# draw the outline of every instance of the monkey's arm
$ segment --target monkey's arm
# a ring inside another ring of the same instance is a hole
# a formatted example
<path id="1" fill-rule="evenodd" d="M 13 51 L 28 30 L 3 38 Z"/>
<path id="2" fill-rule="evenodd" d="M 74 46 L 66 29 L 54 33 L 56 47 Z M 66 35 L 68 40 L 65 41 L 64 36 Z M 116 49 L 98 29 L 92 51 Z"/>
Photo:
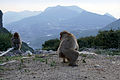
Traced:
<path id="1" fill-rule="evenodd" d="M 77 42 L 76 47 L 75 51 L 76 50 L 79 50 L 79 46 Z"/>

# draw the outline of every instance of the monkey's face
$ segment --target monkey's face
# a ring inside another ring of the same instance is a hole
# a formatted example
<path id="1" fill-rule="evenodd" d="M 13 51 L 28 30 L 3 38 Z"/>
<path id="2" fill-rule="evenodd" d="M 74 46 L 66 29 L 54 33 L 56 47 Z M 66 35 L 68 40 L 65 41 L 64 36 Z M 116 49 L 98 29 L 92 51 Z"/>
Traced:
<path id="1" fill-rule="evenodd" d="M 62 40 L 63 34 L 60 34 L 60 40 Z"/>
<path id="2" fill-rule="evenodd" d="M 62 40 L 62 36 L 60 34 L 60 40 Z"/>

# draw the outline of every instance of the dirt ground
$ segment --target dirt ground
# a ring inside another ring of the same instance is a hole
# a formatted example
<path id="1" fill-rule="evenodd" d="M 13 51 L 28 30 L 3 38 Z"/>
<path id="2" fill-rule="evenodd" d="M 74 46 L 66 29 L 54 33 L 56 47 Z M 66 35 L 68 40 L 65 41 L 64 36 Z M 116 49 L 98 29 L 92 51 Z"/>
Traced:
<path id="1" fill-rule="evenodd" d="M 54 54 L 55 55 L 47 55 L 43 56 L 39 55 L 35 56 L 32 56 L 28 58 L 25 58 L 25 57 L 21 59 L 16 61 L 16 62 L 5 64 L 7 65 L 0 66 L 2 70 L 0 70 L 0 80 L 120 80 L 120 56 L 114 56 L 96 55 L 83 55 L 79 56 L 77 63 L 79 65 L 76 67 L 72 67 L 68 66 L 68 63 L 62 63 L 61 59 L 58 58 L 58 55 Z"/>

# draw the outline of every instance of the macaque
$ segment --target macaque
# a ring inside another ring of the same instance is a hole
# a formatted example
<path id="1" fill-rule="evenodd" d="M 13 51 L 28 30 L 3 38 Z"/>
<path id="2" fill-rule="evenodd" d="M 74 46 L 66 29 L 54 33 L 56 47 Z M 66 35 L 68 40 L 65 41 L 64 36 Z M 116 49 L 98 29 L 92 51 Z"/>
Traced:
<path id="1" fill-rule="evenodd" d="M 59 47 L 57 51 L 58 51 L 59 55 L 60 58 L 64 58 L 63 59 L 64 64 L 66 61 L 65 60 L 67 59 L 69 63 L 69 66 L 78 66 L 76 64 L 76 60 L 77 60 L 79 55 L 78 50 L 79 48 L 76 37 L 72 34 L 66 31 L 62 31 L 60 34 L 60 42 L 61 40 Z"/>
<path id="2" fill-rule="evenodd" d="M 16 32 L 13 34 L 12 40 L 11 38 L 12 42 L 12 46 L 14 49 L 15 50 L 20 50 L 22 42 L 21 42 L 19 34 Z"/>

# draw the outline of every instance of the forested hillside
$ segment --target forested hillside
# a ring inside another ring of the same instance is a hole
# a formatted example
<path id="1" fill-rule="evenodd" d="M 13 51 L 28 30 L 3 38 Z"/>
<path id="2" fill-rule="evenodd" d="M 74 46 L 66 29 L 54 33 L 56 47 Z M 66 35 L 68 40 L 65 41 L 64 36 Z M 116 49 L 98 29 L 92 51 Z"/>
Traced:
<path id="1" fill-rule="evenodd" d="M 96 36 L 82 37 L 78 39 L 78 43 L 80 48 L 97 48 L 106 49 L 113 48 L 120 49 L 120 30 L 107 30 L 109 31 L 105 30 L 107 31 L 99 31 L 99 32 Z M 51 50 L 56 50 L 59 44 L 58 45 L 59 41 L 58 39 L 53 39 L 51 40 L 45 41 L 45 43 L 44 43 L 42 48 L 48 50 L 53 49 Z"/>

